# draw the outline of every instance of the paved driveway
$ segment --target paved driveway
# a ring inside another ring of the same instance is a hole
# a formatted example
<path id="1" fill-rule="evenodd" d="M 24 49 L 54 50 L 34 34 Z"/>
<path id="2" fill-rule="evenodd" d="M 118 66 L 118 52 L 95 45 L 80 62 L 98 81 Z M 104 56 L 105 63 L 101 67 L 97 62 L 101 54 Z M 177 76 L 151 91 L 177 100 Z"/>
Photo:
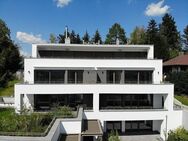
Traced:
<path id="1" fill-rule="evenodd" d="M 120 140 L 123 141 L 163 141 L 160 139 L 160 135 L 138 135 L 130 136 L 132 135 L 128 136 L 120 136 Z"/>

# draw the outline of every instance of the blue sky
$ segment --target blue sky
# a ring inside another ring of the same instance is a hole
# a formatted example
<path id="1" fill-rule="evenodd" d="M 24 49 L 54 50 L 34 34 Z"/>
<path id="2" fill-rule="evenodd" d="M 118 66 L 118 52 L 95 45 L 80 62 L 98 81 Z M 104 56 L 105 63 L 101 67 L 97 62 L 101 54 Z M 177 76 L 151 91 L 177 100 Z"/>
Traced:
<path id="1" fill-rule="evenodd" d="M 120 23 L 126 32 L 126 36 L 129 37 L 135 26 L 142 26 L 147 27 L 147 23 L 151 18 L 155 19 L 158 23 L 161 22 L 161 17 L 167 12 L 171 13 L 175 20 L 179 31 L 182 33 L 183 30 L 188 23 L 188 0 L 0 0 L 0 18 L 4 20 L 7 24 L 11 31 L 11 36 L 13 40 L 21 46 L 22 53 L 29 54 L 31 53 L 31 43 L 35 43 L 46 42 L 49 40 L 49 34 L 53 33 L 57 35 L 64 32 L 65 26 L 68 24 L 69 30 L 73 30 L 81 35 L 87 30 L 91 37 L 97 28 L 99 30 L 104 40 L 109 28 L 112 24 L 116 22 Z"/>

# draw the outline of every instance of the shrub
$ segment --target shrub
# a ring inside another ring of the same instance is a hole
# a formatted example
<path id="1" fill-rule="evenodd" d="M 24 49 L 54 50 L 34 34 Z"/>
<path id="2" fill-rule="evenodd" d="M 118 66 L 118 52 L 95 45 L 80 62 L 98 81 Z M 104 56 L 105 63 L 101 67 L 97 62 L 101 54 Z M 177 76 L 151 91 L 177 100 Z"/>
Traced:
<path id="1" fill-rule="evenodd" d="M 168 133 L 168 137 L 167 141 L 188 141 L 188 131 L 187 131 L 183 128 L 177 128 L 175 131 L 171 131 Z"/>
<path id="2" fill-rule="evenodd" d="M 52 115 L 56 117 L 73 117 L 72 109 L 70 107 L 66 106 L 61 106 L 63 107 L 60 106 L 55 108 L 52 110 Z"/>
<path id="3" fill-rule="evenodd" d="M 109 135 L 108 137 L 108 141 L 120 141 L 118 132 L 116 131 L 118 130 L 114 131 L 112 130 Z"/>
<path id="4" fill-rule="evenodd" d="M 173 72 L 167 75 L 167 76 L 166 80 L 172 82 L 170 83 L 174 83 L 175 85 L 175 92 L 181 94 L 187 94 L 188 96 L 188 71 L 186 72 L 182 71 L 180 72 Z"/>

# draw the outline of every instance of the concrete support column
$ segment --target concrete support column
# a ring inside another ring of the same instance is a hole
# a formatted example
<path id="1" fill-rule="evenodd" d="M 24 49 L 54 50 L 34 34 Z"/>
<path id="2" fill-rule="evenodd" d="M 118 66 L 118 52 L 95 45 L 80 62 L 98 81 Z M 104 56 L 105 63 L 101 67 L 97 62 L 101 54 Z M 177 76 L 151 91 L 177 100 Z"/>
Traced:
<path id="1" fill-rule="evenodd" d="M 123 70 L 121 73 L 121 78 L 120 83 L 123 84 L 124 84 L 125 75 L 125 71 Z"/>
<path id="2" fill-rule="evenodd" d="M 106 132 L 106 121 L 103 121 L 103 131 Z"/>
<path id="3" fill-rule="evenodd" d="M 122 125 L 121 129 L 122 133 L 125 133 L 125 121 L 122 121 Z"/>
<path id="4" fill-rule="evenodd" d="M 67 84 L 68 82 L 68 70 L 65 70 L 64 79 L 64 83 Z"/>

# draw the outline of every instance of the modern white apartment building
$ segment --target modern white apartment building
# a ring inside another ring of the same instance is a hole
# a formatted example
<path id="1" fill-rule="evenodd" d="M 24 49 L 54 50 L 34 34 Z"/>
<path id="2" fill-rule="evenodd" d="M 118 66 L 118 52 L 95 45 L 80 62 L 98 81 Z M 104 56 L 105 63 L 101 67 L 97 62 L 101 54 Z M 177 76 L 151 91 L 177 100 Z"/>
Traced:
<path id="1" fill-rule="evenodd" d="M 182 110 L 174 110 L 173 106 L 174 94 L 174 84 L 164 84 L 162 78 L 162 60 L 154 59 L 153 45 L 105 45 L 83 44 L 32 44 L 32 57 L 24 60 L 24 83 L 15 85 L 15 105 L 17 113 L 24 106 L 33 110 L 34 111 L 44 111 L 49 110 L 55 105 L 67 105 L 75 109 L 79 105 L 84 105 L 84 119 L 98 119 L 102 126 L 103 132 L 108 132 L 111 130 L 117 130 L 121 134 L 144 134 L 157 133 L 164 139 L 167 132 L 182 125 Z"/>

